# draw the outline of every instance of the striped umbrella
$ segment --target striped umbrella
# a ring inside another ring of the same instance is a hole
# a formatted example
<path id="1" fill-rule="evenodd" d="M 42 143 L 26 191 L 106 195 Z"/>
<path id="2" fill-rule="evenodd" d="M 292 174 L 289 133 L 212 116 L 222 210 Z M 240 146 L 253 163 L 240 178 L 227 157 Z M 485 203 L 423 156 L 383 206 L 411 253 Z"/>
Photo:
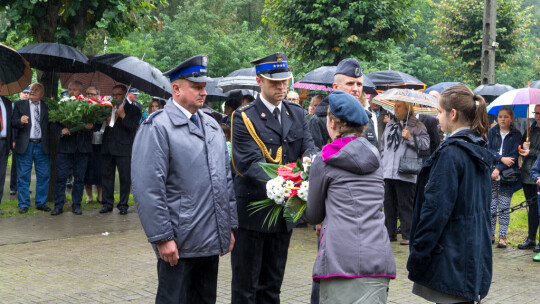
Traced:
<path id="1" fill-rule="evenodd" d="M 392 111 L 394 110 L 394 105 L 396 101 L 401 101 L 414 104 L 413 105 L 414 112 L 419 114 L 434 115 L 438 115 L 438 109 L 437 111 L 438 104 L 437 100 L 434 96 L 410 89 L 390 89 L 390 90 L 383 92 L 372 99 L 373 102 L 382 106 L 386 109 Z"/>
<path id="2" fill-rule="evenodd" d="M 21 92 L 29 85 L 32 79 L 32 72 L 28 62 L 15 50 L 5 45 L 0 43 L 0 96 L 6 96 Z"/>

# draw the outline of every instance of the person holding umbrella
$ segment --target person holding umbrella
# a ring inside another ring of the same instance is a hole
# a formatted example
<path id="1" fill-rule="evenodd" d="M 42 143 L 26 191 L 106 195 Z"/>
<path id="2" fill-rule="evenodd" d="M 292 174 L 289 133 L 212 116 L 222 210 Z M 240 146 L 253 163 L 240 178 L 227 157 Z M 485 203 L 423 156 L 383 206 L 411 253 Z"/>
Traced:
<path id="1" fill-rule="evenodd" d="M 102 143 L 102 187 L 103 191 L 102 196 L 103 208 L 98 212 L 103 213 L 107 213 L 113 211 L 114 201 L 114 187 L 116 167 L 118 169 L 120 184 L 120 200 L 117 207 L 121 215 L 126 215 L 128 211 L 128 202 L 131 185 L 131 161 L 132 147 L 135 136 L 142 114 L 140 108 L 130 101 L 125 99 L 127 91 L 126 87 L 122 85 L 118 85 L 113 88 L 113 113 L 107 120 Z"/>
<path id="2" fill-rule="evenodd" d="M 385 184 L 384 210 L 386 227 L 391 241 L 397 241 L 397 220 L 398 214 L 401 223 L 402 235 L 402 240 L 399 245 L 409 245 L 409 236 L 412 217 L 414 198 L 414 192 L 416 188 L 416 174 L 400 170 L 400 164 L 403 158 L 419 158 L 418 151 L 429 149 L 429 136 L 423 123 L 417 119 L 414 112 L 412 103 L 403 101 L 394 101 L 394 117 L 388 123 L 382 136 L 381 145 L 381 159 Z"/>

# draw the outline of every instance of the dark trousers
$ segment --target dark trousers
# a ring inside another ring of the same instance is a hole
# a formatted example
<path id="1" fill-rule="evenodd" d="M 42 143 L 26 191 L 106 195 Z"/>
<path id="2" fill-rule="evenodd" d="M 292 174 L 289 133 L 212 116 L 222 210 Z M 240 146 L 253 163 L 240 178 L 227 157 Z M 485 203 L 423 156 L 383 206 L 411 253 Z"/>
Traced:
<path id="1" fill-rule="evenodd" d="M 267 233 L 253 231 L 239 228 L 235 234 L 235 245 L 231 255 L 232 273 L 232 304 L 255 304 L 280 303 L 280 291 L 284 275 L 289 245 L 292 231 L 287 232 Z"/>
<path id="2" fill-rule="evenodd" d="M 156 296 L 156 304 L 215 304 L 217 295 L 217 281 L 219 258 L 216 254 L 216 256 L 193 258 L 183 258 L 179 259 L 178 264 L 173 267 L 167 262 L 163 261 L 162 259 L 158 259 L 157 267 L 158 277 L 158 288 Z"/>
<path id="3" fill-rule="evenodd" d="M 0 139 L 0 188 L 0 201 L 2 200 L 3 196 L 3 192 L 5 183 L 5 179 L 7 166 L 7 162 L 9 154 L 9 153 L 5 151 L 9 151 L 8 147 L 6 146 L 9 144 L 5 138 L 4 139 Z"/>
<path id="4" fill-rule="evenodd" d="M 102 201 L 103 205 L 112 208 L 114 205 L 114 192 L 115 174 L 116 168 L 118 168 L 120 187 L 120 198 L 117 208 L 128 208 L 128 202 L 131 184 L 131 157 L 127 156 L 115 156 L 108 154 L 104 154 L 102 157 L 102 186 L 103 190 L 102 197 Z"/>
<path id="5" fill-rule="evenodd" d="M 539 219 L 538 214 L 539 214 L 537 198 L 537 184 L 528 184 L 522 183 L 523 191 L 528 204 L 530 204 L 528 208 L 528 238 L 536 242 L 536 236 L 538 231 L 539 225 Z"/>
<path id="6" fill-rule="evenodd" d="M 385 225 L 388 231 L 389 236 L 393 238 L 397 236 L 397 218 L 398 214 L 401 224 L 402 238 L 408 241 L 411 227 L 414 199 L 416 184 L 399 180 L 389 179 L 385 179 L 384 207 L 385 221 Z"/>
<path id="7" fill-rule="evenodd" d="M 72 197 L 73 207 L 78 206 L 79 208 L 81 204 L 84 186 L 84 177 L 86 170 L 88 161 L 89 153 L 82 153 L 76 152 L 74 153 L 58 153 L 56 160 L 56 172 L 57 176 L 55 186 L 55 190 L 54 199 L 56 208 L 63 208 L 65 199 L 66 184 L 68 176 L 73 173 L 74 180 L 72 190 Z"/>
<path id="8" fill-rule="evenodd" d="M 12 153 L 11 165 L 10 184 L 10 191 L 17 191 L 17 179 L 16 160 L 16 154 L 13 150 Z"/>

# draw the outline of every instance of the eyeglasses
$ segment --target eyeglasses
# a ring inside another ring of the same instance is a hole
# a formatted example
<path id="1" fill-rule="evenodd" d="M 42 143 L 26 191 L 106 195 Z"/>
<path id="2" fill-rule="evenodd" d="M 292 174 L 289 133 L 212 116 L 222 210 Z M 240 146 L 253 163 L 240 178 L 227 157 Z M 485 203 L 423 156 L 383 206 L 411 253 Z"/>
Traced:
<path id="1" fill-rule="evenodd" d="M 535 115 L 540 115 L 540 112 L 534 112 Z"/>
<path id="2" fill-rule="evenodd" d="M 88 96 L 95 96 L 98 94 L 92 93 L 87 93 Z"/>

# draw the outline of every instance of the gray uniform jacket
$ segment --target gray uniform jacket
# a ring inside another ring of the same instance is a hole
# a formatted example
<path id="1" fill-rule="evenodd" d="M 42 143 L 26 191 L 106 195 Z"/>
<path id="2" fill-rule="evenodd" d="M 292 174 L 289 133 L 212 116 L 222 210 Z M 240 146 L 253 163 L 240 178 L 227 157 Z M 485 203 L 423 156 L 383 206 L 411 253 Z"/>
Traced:
<path id="1" fill-rule="evenodd" d="M 388 136 L 393 126 L 397 124 L 395 118 L 390 120 L 387 125 L 383 134 L 381 141 L 380 152 L 381 150 L 383 174 L 384 179 L 390 179 L 399 180 L 407 182 L 416 183 L 417 174 L 402 174 L 398 172 L 399 164 L 401 157 L 417 158 L 418 156 L 415 146 L 415 138 L 419 149 L 420 150 L 428 150 L 430 146 L 430 140 L 426 128 L 421 121 L 417 119 L 414 115 L 410 115 L 407 125 L 412 136 L 410 140 L 406 140 L 401 137 L 401 130 L 398 135 L 398 136 L 401 141 L 399 146 L 395 152 L 394 149 L 394 142 L 389 149 L 388 144 Z"/>
<path id="2" fill-rule="evenodd" d="M 320 155 L 316 157 L 310 170 L 307 208 L 304 217 L 309 223 L 316 224 L 322 222 L 320 248 L 315 261 L 313 272 L 313 279 L 317 281 L 322 278 L 339 277 L 368 277 L 379 276 L 395 278 L 396 268 L 387 230 L 384 223 L 385 217 L 382 211 L 384 194 L 384 183 L 380 166 L 380 158 L 377 148 L 364 138 L 360 137 L 348 143 L 340 149 L 340 138 L 327 146 L 333 146 L 335 154 L 324 161 Z M 323 155 L 329 155 L 327 147 L 322 150 Z"/>
<path id="3" fill-rule="evenodd" d="M 131 176 L 134 197 L 140 219 L 149 242 L 153 243 L 173 239 L 177 242 L 180 257 L 202 257 L 228 253 L 231 231 L 238 227 L 236 203 L 233 187 L 226 141 L 222 130 L 214 119 L 198 111 L 199 124 L 203 130 L 193 124 L 170 99 L 163 109 L 149 115 L 139 128 L 134 142 L 131 167 Z"/>

